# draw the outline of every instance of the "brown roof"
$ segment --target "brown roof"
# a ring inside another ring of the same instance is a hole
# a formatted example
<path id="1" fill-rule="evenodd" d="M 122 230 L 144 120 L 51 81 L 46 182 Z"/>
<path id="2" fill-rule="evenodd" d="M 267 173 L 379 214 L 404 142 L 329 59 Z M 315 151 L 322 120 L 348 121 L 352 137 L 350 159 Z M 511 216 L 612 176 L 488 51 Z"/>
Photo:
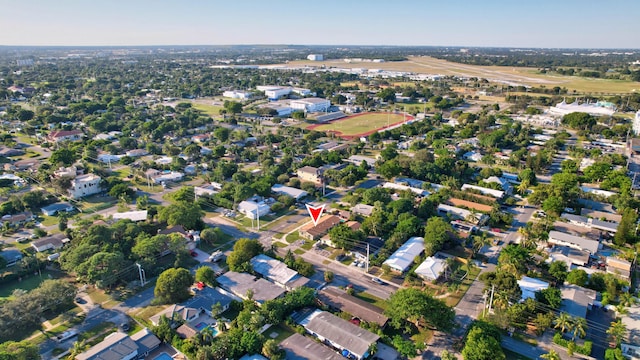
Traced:
<path id="1" fill-rule="evenodd" d="M 339 224 L 341 220 L 338 216 L 332 215 L 322 217 L 318 222 L 317 225 L 309 224 L 305 226 L 300 231 L 305 232 L 314 237 L 319 237 L 327 233 L 330 229 Z"/>
<path id="2" fill-rule="evenodd" d="M 320 301 L 324 304 L 331 307 L 350 314 L 364 321 L 377 323 L 378 325 L 383 326 L 387 323 L 388 319 L 383 313 L 383 309 L 378 307 L 358 298 L 348 294 L 343 290 L 336 287 L 330 286 L 319 291 L 317 296 Z"/>
<path id="3" fill-rule="evenodd" d="M 464 207 L 478 211 L 485 212 L 491 212 L 492 208 L 491 206 L 469 201 L 456 198 L 450 198 L 447 200 L 447 204 L 450 205 L 458 207 Z"/>
<path id="4" fill-rule="evenodd" d="M 176 329 L 176 332 L 181 338 L 188 339 L 194 336 L 199 332 L 186 324 L 182 325 Z"/>
<path id="5" fill-rule="evenodd" d="M 362 224 L 356 221 L 349 221 L 345 223 L 346 226 L 355 231 L 359 230 L 361 228 Z"/>
<path id="6" fill-rule="evenodd" d="M 188 234 L 184 227 L 181 225 L 175 225 L 175 226 L 161 230 L 157 233 L 160 234 L 167 235 L 175 233 L 178 233 L 184 236 L 187 236 Z"/>

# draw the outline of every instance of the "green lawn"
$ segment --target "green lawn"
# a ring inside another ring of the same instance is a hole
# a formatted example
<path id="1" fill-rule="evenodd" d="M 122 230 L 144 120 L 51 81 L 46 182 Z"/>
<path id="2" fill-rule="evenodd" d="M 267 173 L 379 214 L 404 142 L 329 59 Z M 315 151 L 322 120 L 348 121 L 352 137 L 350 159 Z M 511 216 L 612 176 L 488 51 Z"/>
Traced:
<path id="1" fill-rule="evenodd" d="M 302 249 L 295 249 L 293 252 L 298 255 L 301 255 L 305 253 L 306 252 Z"/>
<path id="2" fill-rule="evenodd" d="M 368 113 L 366 114 L 358 115 L 338 120 L 328 124 L 312 125 L 308 128 L 318 131 L 332 131 L 340 133 L 341 135 L 350 136 L 366 133 L 390 125 L 401 122 L 405 119 L 403 115 L 390 113 Z"/>
<path id="3" fill-rule="evenodd" d="M 301 246 L 302 249 L 309 250 L 312 248 L 315 243 L 314 241 L 306 240 L 305 239 L 305 243 Z"/>
<path id="4" fill-rule="evenodd" d="M 281 242 L 275 242 L 273 243 L 276 247 L 281 248 L 283 248 L 287 246 L 287 245 Z"/>
<path id="5" fill-rule="evenodd" d="M 367 302 L 379 307 L 383 309 L 387 309 L 388 305 L 387 301 L 377 297 L 365 292 L 360 292 L 355 294 L 356 297 Z"/>
<path id="6" fill-rule="evenodd" d="M 107 294 L 102 290 L 96 289 L 89 289 L 87 292 L 93 303 L 98 304 L 112 300 L 111 296 Z"/>
<path id="7" fill-rule="evenodd" d="M 301 238 L 298 231 L 292 233 L 287 235 L 285 239 L 289 244 L 293 243 Z"/>
<path id="8" fill-rule="evenodd" d="M 267 338 L 267 339 L 271 339 L 272 337 L 270 336 L 274 333 L 279 334 L 274 338 L 277 343 L 281 342 L 285 339 L 294 334 L 294 331 L 286 325 L 285 324 L 281 324 L 277 326 L 273 326 L 267 330 L 264 334 Z"/>
<path id="9" fill-rule="evenodd" d="M 14 290 L 19 289 L 28 291 L 32 290 L 36 288 L 44 281 L 51 278 L 58 278 L 60 274 L 49 271 L 44 270 L 46 271 L 42 271 L 42 275 L 33 275 L 22 279 L 22 281 L 15 281 L 4 284 L 0 287 L 0 299 L 6 298 L 10 298 Z"/>

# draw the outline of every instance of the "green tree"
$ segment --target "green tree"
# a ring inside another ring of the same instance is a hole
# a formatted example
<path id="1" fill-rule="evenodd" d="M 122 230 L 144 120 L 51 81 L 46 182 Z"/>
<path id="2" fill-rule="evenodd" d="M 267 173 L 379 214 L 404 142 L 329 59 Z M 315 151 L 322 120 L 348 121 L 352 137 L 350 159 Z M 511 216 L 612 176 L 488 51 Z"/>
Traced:
<path id="1" fill-rule="evenodd" d="M 453 310 L 440 300 L 435 298 L 424 292 L 414 288 L 400 289 L 389 297 L 389 305 L 385 313 L 390 319 L 390 324 L 396 328 L 400 328 L 405 321 L 409 321 L 419 328 L 426 326 L 431 326 L 445 331 L 450 330 L 453 326 L 453 321 L 455 314 Z"/>
<path id="2" fill-rule="evenodd" d="M 561 291 L 556 288 L 549 287 L 549 288 L 539 291 L 535 293 L 535 297 L 537 301 L 550 307 L 554 309 L 558 309 L 560 307 L 562 299 Z"/>
<path id="3" fill-rule="evenodd" d="M 542 204 L 542 208 L 546 213 L 551 214 L 558 216 L 563 212 L 564 206 L 564 202 L 562 198 L 557 196 L 551 196 L 544 200 Z"/>
<path id="4" fill-rule="evenodd" d="M 626 359 L 623 354 L 621 349 L 619 348 L 615 348 L 617 349 L 606 349 L 605 354 L 605 360 L 624 360 Z"/>
<path id="5" fill-rule="evenodd" d="M 466 339 L 465 345 L 462 351 L 463 358 L 466 360 L 505 360 L 506 357 L 500 345 L 499 339 L 488 335 L 480 328 L 474 327 L 469 332 Z"/>
<path id="6" fill-rule="evenodd" d="M 195 277 L 195 281 L 200 282 L 202 282 L 212 287 L 216 285 L 216 277 L 215 273 L 211 267 L 207 266 L 201 266 L 196 270 Z"/>
<path id="7" fill-rule="evenodd" d="M 558 329 L 563 333 L 567 332 L 566 331 L 571 329 L 572 325 L 572 320 L 571 316 L 564 312 L 561 312 L 554 322 L 554 328 Z"/>
<path id="8" fill-rule="evenodd" d="M 200 229 L 204 227 L 204 224 L 202 220 L 204 213 L 196 203 L 179 203 L 177 204 L 172 204 L 161 209 L 158 214 L 158 221 L 166 223 L 170 226 L 181 225 L 188 229 Z"/>
<path id="9" fill-rule="evenodd" d="M 71 149 L 59 149 L 52 152 L 49 158 L 49 162 L 54 165 L 60 165 L 69 166 L 73 164 L 77 160 L 77 156 Z"/>
<path id="10" fill-rule="evenodd" d="M 549 269 L 549 274 L 555 279 L 557 284 L 562 284 L 567 277 L 568 273 L 567 272 L 567 266 L 565 262 L 561 261 L 553 261 L 550 266 Z"/>
<path id="11" fill-rule="evenodd" d="M 158 302 L 164 304 L 170 304 L 182 302 L 190 297 L 189 288 L 194 283 L 194 278 L 187 269 L 181 268 L 170 268 L 161 273 L 157 280 L 156 285 L 154 290 L 154 294 Z"/>
<path id="12" fill-rule="evenodd" d="M 79 271 L 85 273 L 88 281 L 101 288 L 105 288 L 110 287 L 118 281 L 118 272 L 125 267 L 126 262 L 122 253 L 118 252 L 98 252 L 92 256 L 89 260 L 81 265 L 83 269 Z"/>
<path id="13" fill-rule="evenodd" d="M 636 239 L 635 235 L 637 226 L 637 215 L 635 209 L 625 209 L 622 214 L 622 218 L 618 226 L 617 231 L 614 236 L 614 243 L 621 246 L 627 243 L 634 243 Z"/>
<path id="14" fill-rule="evenodd" d="M 263 252 L 264 250 L 261 244 L 257 240 L 242 238 L 237 241 L 234 245 L 233 250 L 229 255 L 227 259 L 227 264 L 231 271 L 244 272 L 249 271 L 250 267 L 249 260 L 255 256 Z"/>
<path id="15" fill-rule="evenodd" d="M 284 360 L 285 356 L 284 350 L 280 348 L 277 341 L 273 339 L 269 339 L 263 344 L 262 349 L 262 354 L 269 359 L 274 360 Z"/>
<path id="16" fill-rule="evenodd" d="M 451 225 L 441 217 L 432 217 L 427 222 L 425 226 L 425 237 L 424 235 L 425 251 L 426 255 L 430 256 L 441 249 L 445 243 L 449 240 L 450 234 L 454 233 Z"/>
<path id="17" fill-rule="evenodd" d="M 224 127 L 219 127 L 214 130 L 213 134 L 215 138 L 222 142 L 226 142 L 229 138 L 230 133 L 229 129 L 228 129 Z"/>
<path id="18" fill-rule="evenodd" d="M 620 346 L 620 344 L 625 335 L 626 335 L 627 329 L 626 325 L 620 320 L 618 320 L 614 322 L 611 322 L 610 326 L 607 330 L 606 332 L 610 339 L 612 339 L 616 344 L 616 346 Z"/>
<path id="19" fill-rule="evenodd" d="M 587 284 L 588 280 L 588 275 L 584 270 L 578 269 L 572 269 L 568 274 L 566 280 L 568 283 L 584 287 Z"/>
<path id="20" fill-rule="evenodd" d="M 549 351 L 549 353 L 542 355 L 541 358 L 547 360 L 562 360 L 560 356 L 556 351 L 552 349 L 552 350 Z"/>
<path id="21" fill-rule="evenodd" d="M 587 327 L 587 322 L 585 318 L 579 317 L 574 317 L 572 320 L 572 341 L 575 341 L 576 337 L 580 337 L 581 338 L 585 336 L 588 325 Z"/>
<path id="22" fill-rule="evenodd" d="M 8 341 L 0 344 L 0 359 L 13 360 L 38 360 L 42 359 L 42 358 L 39 352 L 39 348 L 36 343 L 25 340 L 25 341 L 16 342 L 14 341 Z"/>

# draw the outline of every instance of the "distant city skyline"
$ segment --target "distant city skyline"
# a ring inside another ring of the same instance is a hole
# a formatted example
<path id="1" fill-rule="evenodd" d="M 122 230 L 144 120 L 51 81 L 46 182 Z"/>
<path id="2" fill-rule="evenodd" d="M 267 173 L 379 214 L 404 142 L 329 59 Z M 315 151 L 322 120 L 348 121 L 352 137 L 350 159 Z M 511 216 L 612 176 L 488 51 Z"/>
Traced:
<path id="1" fill-rule="evenodd" d="M 0 45 L 55 46 L 91 46 L 280 44 L 303 45 L 400 45 L 486 47 L 585 48 L 619 48 L 640 49 L 640 22 L 636 19 L 640 11 L 640 1 L 622 0 L 607 2 L 590 0 L 532 1 L 494 0 L 477 1 L 471 0 L 401 0 L 393 2 L 378 0 L 330 0 L 318 1 L 296 0 L 188 1 L 184 3 L 164 0 L 110 0 L 106 1 L 48 0 L 14 1 L 0 0 Z"/>

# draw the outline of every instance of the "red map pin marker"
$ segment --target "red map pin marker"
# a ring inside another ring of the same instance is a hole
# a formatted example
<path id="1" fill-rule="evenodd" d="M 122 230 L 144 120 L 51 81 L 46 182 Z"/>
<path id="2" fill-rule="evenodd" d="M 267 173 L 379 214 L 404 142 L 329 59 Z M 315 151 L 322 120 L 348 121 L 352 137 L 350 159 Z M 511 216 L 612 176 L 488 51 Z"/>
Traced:
<path id="1" fill-rule="evenodd" d="M 318 221 L 324 210 L 325 206 L 324 204 L 320 206 L 316 207 L 313 207 L 308 204 L 305 204 L 308 211 L 314 223 L 314 226 L 317 226 Z"/>

